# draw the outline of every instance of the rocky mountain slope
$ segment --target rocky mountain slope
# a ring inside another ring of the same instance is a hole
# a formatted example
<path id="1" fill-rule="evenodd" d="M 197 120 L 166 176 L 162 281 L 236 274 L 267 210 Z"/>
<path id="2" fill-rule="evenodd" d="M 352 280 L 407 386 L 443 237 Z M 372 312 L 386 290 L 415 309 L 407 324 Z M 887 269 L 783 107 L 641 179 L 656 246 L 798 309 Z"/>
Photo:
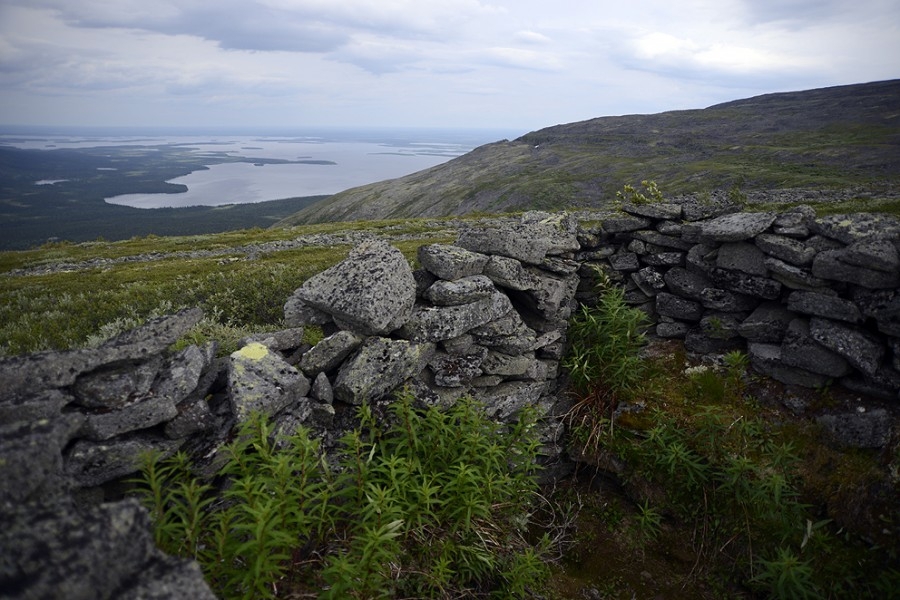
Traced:
<path id="1" fill-rule="evenodd" d="M 720 104 L 704 109 L 666 112 L 657 114 L 604 117 L 542 129 L 513 140 L 484 145 L 457 159 L 404 177 L 350 189 L 308 207 L 278 223 L 284 225 L 346 220 L 458 215 L 481 211 L 493 212 L 606 205 L 622 185 L 652 178 L 668 193 L 704 193 L 737 188 L 747 194 L 797 189 L 824 190 L 826 194 L 858 194 L 893 195 L 900 186 L 900 80 L 894 80 L 789 93 L 772 94 Z"/>

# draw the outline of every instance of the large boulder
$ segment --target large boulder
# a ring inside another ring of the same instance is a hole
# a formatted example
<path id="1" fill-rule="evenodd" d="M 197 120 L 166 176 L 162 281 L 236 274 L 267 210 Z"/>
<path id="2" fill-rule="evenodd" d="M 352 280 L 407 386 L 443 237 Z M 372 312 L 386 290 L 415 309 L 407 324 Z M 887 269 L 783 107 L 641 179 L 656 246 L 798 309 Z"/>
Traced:
<path id="1" fill-rule="evenodd" d="M 777 214 L 772 212 L 762 212 L 758 213 L 737 213 L 725 215 L 703 222 L 700 237 L 700 242 L 705 244 L 715 242 L 735 242 L 750 239 L 767 230 L 775 221 Z"/>
<path id="2" fill-rule="evenodd" d="M 440 279 L 449 281 L 481 274 L 484 267 L 490 258 L 483 254 L 477 253 L 455 245 L 441 244 L 422 245 L 418 250 L 417 255 L 418 259 L 423 268 Z"/>
<path id="3" fill-rule="evenodd" d="M 468 229 L 461 232 L 457 245 L 472 251 L 484 254 L 494 254 L 516 259 L 531 264 L 540 265 L 548 254 L 558 254 L 577 251 L 580 247 L 577 238 L 577 220 L 569 214 L 552 214 L 534 211 L 527 213 L 517 222 L 503 222 L 495 226 L 475 229 Z"/>
<path id="4" fill-rule="evenodd" d="M 412 311 L 415 300 L 416 283 L 411 268 L 401 252 L 384 241 L 373 240 L 362 243 L 352 250 L 347 259 L 309 279 L 295 292 L 288 304 L 292 305 L 294 300 L 299 300 L 318 311 L 329 314 L 340 327 L 365 335 L 383 335 L 396 330 L 406 322 Z"/>
<path id="5" fill-rule="evenodd" d="M 414 341 L 425 341 L 436 342 L 458 337 L 472 329 L 504 316 L 512 310 L 512 305 L 508 297 L 500 292 L 495 292 L 491 297 L 461 305 L 441 307 L 418 305 L 410 318 L 399 333 L 402 337 Z"/>

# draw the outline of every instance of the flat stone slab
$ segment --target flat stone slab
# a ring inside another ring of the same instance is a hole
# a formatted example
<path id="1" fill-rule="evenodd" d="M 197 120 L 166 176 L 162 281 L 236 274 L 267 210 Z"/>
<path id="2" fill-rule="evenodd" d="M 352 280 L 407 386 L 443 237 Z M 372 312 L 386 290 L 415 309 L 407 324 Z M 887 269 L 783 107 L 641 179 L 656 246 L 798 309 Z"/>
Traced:
<path id="1" fill-rule="evenodd" d="M 438 280 L 427 289 L 423 295 L 425 299 L 439 306 L 450 306 L 471 303 L 491 296 L 497 290 L 493 282 L 489 277 L 482 275 L 476 275 L 459 278 L 452 281 Z"/>
<path id="2" fill-rule="evenodd" d="M 849 363 L 867 375 L 875 375 L 881 365 L 886 349 L 879 340 L 869 333 L 859 328 L 814 316 L 810 321 L 810 334 L 813 339 L 820 344 L 845 358 Z"/>
<path id="3" fill-rule="evenodd" d="M 330 371 L 339 366 L 342 361 L 360 346 L 364 342 L 364 338 L 350 331 L 341 330 L 321 340 L 301 357 L 299 364 L 300 369 L 305 373 L 310 376 L 326 371 Z"/>
<path id="4" fill-rule="evenodd" d="M 854 213 L 856 214 L 829 215 L 814 220 L 809 223 L 810 229 L 818 234 L 841 242 L 848 245 L 861 240 L 887 240 L 900 238 L 900 220 L 893 216 L 879 213 Z"/>
<path id="5" fill-rule="evenodd" d="M 421 246 L 417 252 L 417 257 L 422 267 L 440 279 L 451 281 L 465 277 L 481 274 L 490 257 L 484 254 L 473 252 L 459 246 L 446 244 L 432 244 Z"/>
<path id="6" fill-rule="evenodd" d="M 810 291 L 794 291 L 788 297 L 788 302 L 787 306 L 789 310 L 810 315 L 824 317 L 829 319 L 845 321 L 852 323 L 858 323 L 862 321 L 862 315 L 854 302 L 829 294 L 818 293 Z"/>
<path id="7" fill-rule="evenodd" d="M 721 216 L 703 223 L 700 238 L 700 243 L 723 242 L 735 242 L 750 239 L 767 230 L 775 221 L 777 214 L 773 212 L 747 213 L 743 212 Z"/>
<path id="8" fill-rule="evenodd" d="M 499 291 L 492 296 L 469 304 L 443 307 L 417 306 L 410 319 L 399 332 L 402 337 L 414 341 L 428 341 L 435 342 L 458 337 L 472 329 L 504 316 L 512 310 L 512 305 L 508 297 Z"/>

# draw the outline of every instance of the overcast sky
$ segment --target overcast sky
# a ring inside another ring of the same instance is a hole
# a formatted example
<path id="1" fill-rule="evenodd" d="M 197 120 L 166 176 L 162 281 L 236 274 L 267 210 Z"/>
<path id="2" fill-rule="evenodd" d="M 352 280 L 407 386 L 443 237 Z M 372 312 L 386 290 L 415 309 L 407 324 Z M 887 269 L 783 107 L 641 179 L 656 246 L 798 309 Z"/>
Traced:
<path id="1" fill-rule="evenodd" d="M 767 93 L 900 78 L 900 1 L 891 0 L 0 0 L 0 124 L 284 127 L 349 126 L 505 128 L 522 131 L 600 116 L 706 107 L 715 103 Z"/>

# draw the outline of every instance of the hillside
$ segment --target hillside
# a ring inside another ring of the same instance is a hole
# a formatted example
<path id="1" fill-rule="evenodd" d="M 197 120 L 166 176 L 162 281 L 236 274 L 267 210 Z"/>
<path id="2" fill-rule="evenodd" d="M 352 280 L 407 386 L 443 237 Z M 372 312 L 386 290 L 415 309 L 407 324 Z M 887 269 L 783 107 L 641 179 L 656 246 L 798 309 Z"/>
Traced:
<path id="1" fill-rule="evenodd" d="M 346 190 L 282 220 L 277 226 L 344 220 L 459 215 L 482 211 L 492 212 L 605 205 L 624 184 L 651 178 L 669 193 L 702 193 L 739 187 L 744 193 L 790 189 L 812 189 L 893 196 L 900 185 L 900 80 L 880 82 L 760 96 L 699 109 L 644 115 L 611 116 L 545 128 L 512 140 L 484 145 L 465 155 L 438 166 L 400 178 Z"/>

